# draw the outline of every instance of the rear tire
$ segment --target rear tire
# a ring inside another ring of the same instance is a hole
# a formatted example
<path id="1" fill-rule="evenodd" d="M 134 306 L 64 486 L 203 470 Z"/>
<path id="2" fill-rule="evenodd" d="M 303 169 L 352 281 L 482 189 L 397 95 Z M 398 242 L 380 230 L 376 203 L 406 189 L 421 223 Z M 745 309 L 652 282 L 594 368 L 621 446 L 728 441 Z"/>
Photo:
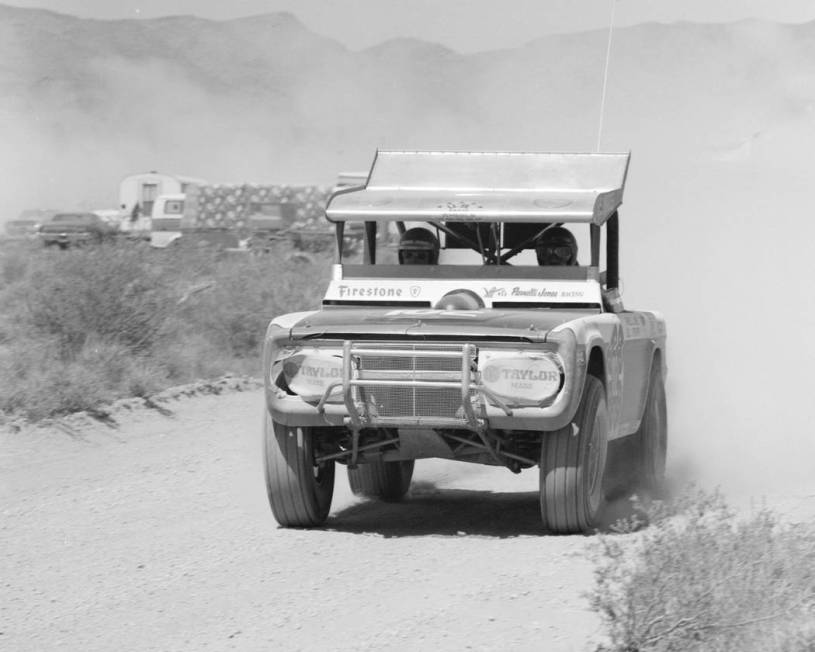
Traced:
<path id="1" fill-rule="evenodd" d="M 335 465 L 333 461 L 318 465 L 314 464 L 312 429 L 286 426 L 273 421 L 266 411 L 264 429 L 265 473 L 268 499 L 275 518 L 282 527 L 311 527 L 318 526 L 325 522 L 329 512 L 333 495 L 335 471 Z"/>
<path id="2" fill-rule="evenodd" d="M 355 468 L 348 468 L 348 477 L 350 488 L 354 494 L 374 498 L 388 502 L 398 502 L 405 496 L 409 489 L 414 468 L 414 460 L 390 462 L 376 461 L 368 463 L 360 464 Z"/>
<path id="3" fill-rule="evenodd" d="M 652 366 L 647 399 L 642 420 L 636 435 L 639 460 L 637 479 L 637 487 L 655 497 L 660 495 L 664 488 L 665 471 L 667 452 L 667 412 L 665 388 L 660 365 L 656 360 Z"/>
<path id="4" fill-rule="evenodd" d="M 545 434 L 541 446 L 540 473 L 540 507 L 544 527 L 549 532 L 566 534 L 591 532 L 597 525 L 599 515 L 605 503 L 603 481 L 607 454 L 609 421 L 603 384 L 596 377 L 588 376 L 585 383 L 582 399 L 572 423 L 557 431 Z"/>

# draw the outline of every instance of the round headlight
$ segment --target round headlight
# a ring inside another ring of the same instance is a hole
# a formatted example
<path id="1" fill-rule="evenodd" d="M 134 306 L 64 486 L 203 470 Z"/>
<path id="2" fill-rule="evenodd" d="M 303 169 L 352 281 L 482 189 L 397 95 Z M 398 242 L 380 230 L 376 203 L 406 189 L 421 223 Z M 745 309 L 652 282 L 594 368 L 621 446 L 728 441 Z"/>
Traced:
<path id="1" fill-rule="evenodd" d="M 563 378 L 562 366 L 553 354 L 530 354 L 529 355 L 497 356 L 486 360 L 480 370 L 481 382 L 485 388 L 510 404 L 521 406 L 532 406 L 539 405 L 556 395 L 562 386 Z"/>
<path id="2" fill-rule="evenodd" d="M 283 373 L 287 384 L 290 390 L 307 401 L 316 401 L 322 398 L 332 385 L 342 381 L 342 359 L 334 356 L 314 354 L 292 356 L 283 363 Z M 330 397 L 337 398 L 342 392 L 342 386 L 336 386 L 331 392 Z"/>

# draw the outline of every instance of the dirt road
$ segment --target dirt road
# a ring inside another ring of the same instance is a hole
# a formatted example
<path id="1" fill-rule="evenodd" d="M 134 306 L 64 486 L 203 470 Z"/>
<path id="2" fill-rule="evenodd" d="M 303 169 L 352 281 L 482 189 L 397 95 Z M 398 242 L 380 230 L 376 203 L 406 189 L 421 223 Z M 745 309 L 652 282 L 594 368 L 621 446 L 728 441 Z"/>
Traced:
<path id="1" fill-rule="evenodd" d="M 0 435 L 0 650 L 384 650 L 585 650 L 599 637 L 599 621 L 581 594 L 592 586 L 592 568 L 586 556 L 587 537 L 540 537 L 535 472 L 515 476 L 506 470 L 436 461 L 419 461 L 408 502 L 387 506 L 355 499 L 340 472 L 332 514 L 325 530 L 279 530 L 267 506 L 260 454 L 260 391 L 188 399 L 172 404 L 172 416 L 141 410 L 120 419 L 117 427 L 97 425 L 72 432 L 55 429 Z"/>

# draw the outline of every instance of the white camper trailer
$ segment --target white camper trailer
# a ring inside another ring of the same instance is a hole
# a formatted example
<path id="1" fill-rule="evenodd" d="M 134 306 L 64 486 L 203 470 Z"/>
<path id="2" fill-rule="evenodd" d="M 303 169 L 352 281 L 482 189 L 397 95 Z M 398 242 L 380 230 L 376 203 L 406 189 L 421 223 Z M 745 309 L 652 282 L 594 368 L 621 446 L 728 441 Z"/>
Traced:
<path id="1" fill-rule="evenodd" d="M 178 175 L 161 174 L 155 171 L 131 175 L 123 179 L 120 184 L 119 197 L 119 207 L 134 219 L 141 216 L 150 217 L 152 213 L 154 201 L 161 195 L 176 194 L 184 194 L 190 186 L 206 185 L 206 181 L 202 179 Z M 138 212 L 133 210 L 138 205 Z"/>

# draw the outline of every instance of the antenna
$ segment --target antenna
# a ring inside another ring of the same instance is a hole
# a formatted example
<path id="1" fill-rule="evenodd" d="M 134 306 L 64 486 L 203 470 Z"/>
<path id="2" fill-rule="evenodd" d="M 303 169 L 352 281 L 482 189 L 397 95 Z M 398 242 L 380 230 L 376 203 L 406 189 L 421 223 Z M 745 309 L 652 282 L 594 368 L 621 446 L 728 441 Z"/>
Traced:
<path id="1" fill-rule="evenodd" d="M 599 123 L 596 152 L 600 152 L 603 123 L 605 106 L 607 83 L 614 23 L 616 6 L 616 0 L 611 0 L 611 14 L 608 33 L 607 49 L 606 54 L 603 80 Z"/>

